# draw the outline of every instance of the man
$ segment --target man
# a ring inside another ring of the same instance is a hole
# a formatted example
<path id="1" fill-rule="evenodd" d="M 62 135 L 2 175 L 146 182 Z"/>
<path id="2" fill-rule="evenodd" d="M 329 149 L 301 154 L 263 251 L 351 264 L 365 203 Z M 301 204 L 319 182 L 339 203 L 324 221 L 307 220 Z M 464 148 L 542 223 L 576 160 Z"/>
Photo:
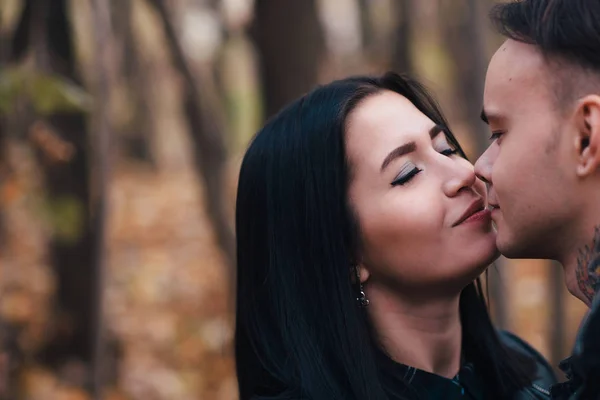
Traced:
<path id="1" fill-rule="evenodd" d="M 482 118 L 490 125 L 492 143 L 476 164 L 476 173 L 489 184 L 489 199 L 493 219 L 498 229 L 497 246 L 504 255 L 511 258 L 542 258 L 556 260 L 563 264 L 568 290 L 592 308 L 580 330 L 572 357 L 561 364 L 570 379 L 567 383 L 555 386 L 552 391 L 553 398 L 568 399 L 600 399 L 600 296 L 594 296 L 600 288 L 600 0 L 525 0 L 497 5 L 492 12 L 492 19 L 498 30 L 508 38 L 492 58 L 487 73 Z"/>

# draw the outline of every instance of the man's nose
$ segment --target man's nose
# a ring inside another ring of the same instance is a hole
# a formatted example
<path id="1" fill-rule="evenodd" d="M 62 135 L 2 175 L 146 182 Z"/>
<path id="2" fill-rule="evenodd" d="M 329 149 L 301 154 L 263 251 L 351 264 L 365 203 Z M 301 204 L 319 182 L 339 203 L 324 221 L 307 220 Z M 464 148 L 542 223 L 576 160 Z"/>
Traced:
<path id="1" fill-rule="evenodd" d="M 488 147 L 488 148 L 478 159 L 475 164 L 475 172 L 476 176 L 488 184 L 492 183 L 491 174 L 497 153 L 497 145 L 494 143 Z"/>

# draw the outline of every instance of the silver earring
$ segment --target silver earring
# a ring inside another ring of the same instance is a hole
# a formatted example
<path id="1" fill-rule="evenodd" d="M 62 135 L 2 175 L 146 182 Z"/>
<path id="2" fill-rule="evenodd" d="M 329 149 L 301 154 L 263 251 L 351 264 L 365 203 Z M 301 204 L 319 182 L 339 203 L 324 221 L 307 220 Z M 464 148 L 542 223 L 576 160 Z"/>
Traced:
<path id="1" fill-rule="evenodd" d="M 360 284 L 359 291 L 359 297 L 357 297 L 357 301 L 358 301 L 360 307 L 364 308 L 368 306 L 370 303 L 369 299 L 367 299 L 365 292 L 364 294 L 363 286 L 364 285 Z"/>
<path id="2" fill-rule="evenodd" d="M 370 303 L 369 299 L 367 299 L 362 283 L 360 281 L 360 276 L 358 266 L 355 266 L 355 271 L 358 285 L 359 289 L 359 295 L 356 299 L 360 307 L 364 308 L 368 306 Z"/>

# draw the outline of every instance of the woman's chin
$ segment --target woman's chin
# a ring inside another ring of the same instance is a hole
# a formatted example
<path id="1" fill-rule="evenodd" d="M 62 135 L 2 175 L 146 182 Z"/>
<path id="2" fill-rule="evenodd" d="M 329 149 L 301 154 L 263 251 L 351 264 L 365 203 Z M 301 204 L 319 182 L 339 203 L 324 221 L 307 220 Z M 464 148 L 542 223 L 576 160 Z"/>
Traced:
<path id="1" fill-rule="evenodd" d="M 496 245 L 496 238 L 497 236 L 495 231 L 491 230 L 485 234 L 480 235 L 476 240 L 470 242 L 468 245 L 471 248 L 476 259 L 476 263 L 481 265 L 483 269 L 484 269 L 500 257 L 501 254 Z"/>
<path id="2" fill-rule="evenodd" d="M 483 259 L 482 262 L 482 267 L 484 270 L 501 256 L 500 252 L 496 246 L 495 241 L 494 241 L 492 247 L 491 245 L 490 250 Z"/>
<path id="3" fill-rule="evenodd" d="M 476 247 L 474 243 L 469 246 L 473 249 L 472 256 L 469 260 L 464 260 L 464 274 L 469 276 L 467 280 L 471 281 L 479 276 L 494 262 L 499 258 L 501 254 L 496 246 L 494 237 L 481 241 Z M 465 255 L 469 252 L 465 251 Z"/>

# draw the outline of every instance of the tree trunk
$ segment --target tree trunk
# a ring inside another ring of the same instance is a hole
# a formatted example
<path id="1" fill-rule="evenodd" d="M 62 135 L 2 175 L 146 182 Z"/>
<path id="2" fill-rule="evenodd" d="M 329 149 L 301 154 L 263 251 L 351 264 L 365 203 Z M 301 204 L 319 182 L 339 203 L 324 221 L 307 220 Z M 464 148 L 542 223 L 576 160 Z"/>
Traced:
<path id="1" fill-rule="evenodd" d="M 117 36 L 121 45 L 121 64 L 119 69 L 124 77 L 123 83 L 126 87 L 128 102 L 132 110 L 131 115 L 119 136 L 123 142 L 123 146 L 127 155 L 135 159 L 154 165 L 154 160 L 152 152 L 152 139 L 154 135 L 154 127 L 149 99 L 153 96 L 150 90 L 148 75 L 148 67 L 145 65 L 143 55 L 139 53 L 133 26 L 133 0 L 112 0 L 115 36 Z"/>
<path id="2" fill-rule="evenodd" d="M 364 51 L 367 57 L 371 56 L 373 43 L 373 29 L 372 25 L 370 8 L 369 6 L 370 0 L 358 0 L 358 5 L 360 16 L 362 43 Z"/>
<path id="3" fill-rule="evenodd" d="M 81 207 L 79 234 L 72 242 L 55 237 L 51 240 L 50 256 L 57 276 L 57 299 L 60 312 L 65 316 L 59 320 L 65 326 L 47 347 L 44 355 L 50 364 L 60 364 L 72 358 L 82 361 L 89 365 L 92 360 L 92 343 L 94 322 L 92 317 L 94 284 L 93 257 L 92 259 L 93 241 L 90 228 L 89 211 L 90 196 L 88 167 L 89 163 L 88 136 L 86 124 L 86 116 L 82 113 L 63 113 L 50 116 L 48 121 L 62 139 L 74 145 L 75 151 L 72 161 L 62 164 L 50 163 L 41 158 L 49 198 L 53 201 L 62 201 L 68 199 Z M 75 71 L 75 62 L 72 44 L 72 33 L 67 14 L 66 0 L 36 0 L 36 8 L 45 12 L 38 17 L 47 21 L 46 31 L 36 39 L 44 41 L 35 44 L 47 49 L 48 65 L 40 65 L 42 70 L 58 73 L 76 82 L 81 82 Z"/>
<path id="4" fill-rule="evenodd" d="M 18 389 L 16 383 L 18 380 L 20 368 L 24 360 L 22 349 L 18 340 L 22 327 L 14 325 L 0 318 L 0 400 L 10 400 L 16 398 Z M 7 143 L 8 145 L 8 119 L 6 115 L 0 113 L 0 188 L 6 183 L 10 176 Z M 9 34 L 5 35 L 3 33 L 0 37 L 0 72 L 2 72 L 12 58 L 11 51 L 13 37 Z M 0 242 L 4 240 L 4 212 L 3 207 L 0 207 Z M 24 7 L 23 14 L 27 11 Z M 2 11 L 0 8 L 0 15 Z"/>
<path id="5" fill-rule="evenodd" d="M 415 19 L 414 12 L 414 7 L 413 0 L 394 0 L 393 5 L 396 17 L 396 26 L 394 38 L 393 58 L 391 64 L 392 70 L 398 73 L 406 73 L 411 74 L 413 71 L 413 65 L 411 51 L 412 25 L 411 21 Z"/>
<path id="6" fill-rule="evenodd" d="M 217 243 L 224 255 L 230 270 L 232 288 L 235 281 L 235 242 L 225 207 L 227 203 L 224 198 L 224 178 L 226 162 L 225 131 L 218 102 L 206 91 L 200 92 L 200 81 L 193 72 L 193 68 L 186 57 L 166 4 L 163 0 L 148 0 L 158 13 L 169 48 L 174 66 L 183 79 L 184 112 L 193 144 L 194 158 L 198 176 L 203 179 L 205 195 L 206 213 L 211 222 L 216 234 Z M 203 82 L 206 87 L 208 82 Z"/>
<path id="7" fill-rule="evenodd" d="M 463 120 L 468 121 L 478 154 L 482 153 L 489 145 L 488 136 L 488 128 L 479 118 L 481 112 L 487 60 L 485 49 L 485 33 L 482 24 L 485 18 L 477 0 L 443 0 L 440 9 L 444 16 L 440 21 L 446 21 L 443 31 L 445 40 L 444 44 L 447 48 L 456 71 L 454 91 L 463 106 L 461 112 Z"/>
<path id="8" fill-rule="evenodd" d="M 0 317 L 0 400 L 9 399 L 9 371 L 11 359 L 8 340 L 9 340 L 8 327 Z M 6 167 L 7 162 L 6 153 L 6 143 L 4 115 L 0 113 L 0 190 L 5 183 L 7 174 Z M 7 50 L 6 39 L 2 32 L 2 27 L 0 24 L 0 73 L 2 73 L 5 67 Z M 4 242 L 4 214 L 3 207 L 0 207 L 0 242 Z M 2 11 L 0 8 L 0 21 L 2 21 Z"/>
<path id="9" fill-rule="evenodd" d="M 110 110 L 109 106 L 111 97 L 110 92 L 113 81 L 110 76 L 110 71 L 114 71 L 114 59 L 109 0 L 92 0 L 92 9 L 96 60 L 94 64 L 95 95 L 96 103 L 91 140 L 93 184 L 93 196 L 91 204 L 92 211 L 91 226 L 94 238 L 94 262 L 93 267 L 95 287 L 92 297 L 94 301 L 92 310 L 94 323 L 93 351 L 92 392 L 96 400 L 102 399 L 102 389 L 113 370 L 117 360 L 109 353 L 107 358 L 108 343 L 105 339 L 105 330 L 103 322 L 103 300 L 104 272 L 106 268 L 107 240 L 108 201 L 109 195 L 111 141 Z"/>
<path id="10" fill-rule="evenodd" d="M 18 339 L 21 328 L 7 323 L 0 319 L 0 400 L 11 400 L 17 397 L 18 388 L 16 382 L 18 382 L 19 369 L 22 365 L 23 359 L 23 354 Z"/>
<path id="11" fill-rule="evenodd" d="M 34 124 L 29 127 L 29 133 L 34 136 L 38 130 L 46 130 L 74 149 L 71 159 L 61 161 L 51 160 L 38 150 L 38 161 L 43 171 L 47 198 L 51 213 L 61 210 L 66 211 L 73 217 L 70 221 L 57 221 L 69 224 L 70 235 L 53 234 L 49 244 L 49 258 L 56 277 L 56 313 L 54 325 L 46 344 L 38 355 L 41 362 L 52 368 L 60 368 L 69 364 L 77 367 L 86 373 L 72 378 L 72 382 L 89 388 L 93 381 L 89 368 L 93 364 L 97 329 L 99 325 L 98 305 L 101 301 L 97 279 L 100 275 L 100 266 L 95 260 L 104 250 L 98 247 L 97 237 L 92 225 L 90 204 L 91 195 L 89 135 L 87 129 L 87 115 L 82 111 L 56 113 L 45 117 L 37 116 Z M 76 68 L 71 26 L 68 14 L 67 0 L 26 0 L 21 19 L 12 42 L 12 61 L 18 61 L 30 52 L 34 54 L 36 67 L 40 72 L 57 74 L 77 84 L 81 84 Z"/>
<path id="12" fill-rule="evenodd" d="M 5 116 L 0 112 L 0 189 L 5 182 L 6 182 L 9 175 L 9 169 L 7 153 L 7 136 Z M 3 72 L 8 60 L 8 38 L 3 32 L 3 27 L 0 25 L 0 73 Z M 4 212 L 3 207 L 0 207 L 0 243 L 3 242 L 4 236 Z M 0 24 L 2 20 L 2 11 L 0 8 Z"/>
<path id="13" fill-rule="evenodd" d="M 283 106 L 312 89 L 318 81 L 320 61 L 325 49 L 324 44 L 324 34 L 318 16 L 315 0 L 290 1 L 272 0 L 256 0 L 255 7 L 254 23 L 252 31 L 260 58 L 262 79 L 264 90 L 266 117 L 276 114 Z"/>

